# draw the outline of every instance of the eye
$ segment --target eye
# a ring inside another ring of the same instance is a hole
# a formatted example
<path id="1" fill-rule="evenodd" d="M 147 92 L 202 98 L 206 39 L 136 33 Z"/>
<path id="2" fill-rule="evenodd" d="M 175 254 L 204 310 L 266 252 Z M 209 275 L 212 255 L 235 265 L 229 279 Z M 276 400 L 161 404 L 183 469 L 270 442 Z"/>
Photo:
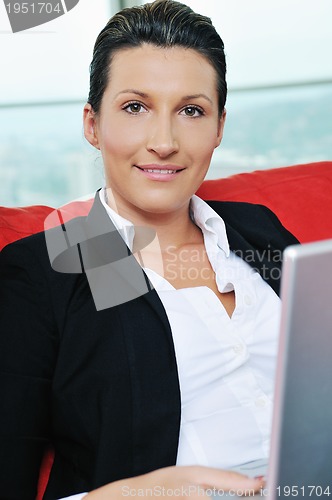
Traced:
<path id="1" fill-rule="evenodd" d="M 139 114 L 146 111 L 142 104 L 136 101 L 134 101 L 126 104 L 122 109 L 131 114 Z"/>
<path id="2" fill-rule="evenodd" d="M 204 115 L 204 113 L 203 109 L 198 106 L 190 105 L 192 106 L 187 106 L 183 109 L 181 113 L 184 113 L 186 116 L 195 118 L 200 116 Z"/>

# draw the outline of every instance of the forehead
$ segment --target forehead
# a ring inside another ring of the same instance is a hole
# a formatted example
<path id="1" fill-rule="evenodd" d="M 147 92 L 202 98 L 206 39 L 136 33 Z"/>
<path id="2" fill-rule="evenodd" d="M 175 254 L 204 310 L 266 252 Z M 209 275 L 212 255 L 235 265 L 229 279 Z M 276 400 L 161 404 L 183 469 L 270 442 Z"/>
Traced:
<path id="1" fill-rule="evenodd" d="M 180 47 L 162 48 L 149 44 L 145 44 L 140 47 L 121 49 L 116 52 L 113 56 L 110 68 L 108 86 L 107 90 L 115 93 L 127 88 L 140 88 L 147 91 L 150 89 L 157 90 L 181 91 L 185 88 L 187 93 L 210 92 L 212 97 L 217 91 L 217 75 L 215 69 L 206 57 L 195 50 Z"/>

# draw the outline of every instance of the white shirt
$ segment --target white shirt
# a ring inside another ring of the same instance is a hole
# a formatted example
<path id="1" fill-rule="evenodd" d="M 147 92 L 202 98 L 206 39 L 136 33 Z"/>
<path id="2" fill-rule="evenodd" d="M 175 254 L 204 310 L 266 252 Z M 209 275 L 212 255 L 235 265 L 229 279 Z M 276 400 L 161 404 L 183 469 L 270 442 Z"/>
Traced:
<path id="1" fill-rule="evenodd" d="M 235 290 L 236 305 L 231 319 L 213 291 L 204 286 L 176 289 L 162 276 L 148 268 L 144 269 L 163 303 L 171 326 L 177 362 L 181 395 L 181 418 L 177 465 L 201 465 L 224 468 L 231 468 L 252 460 L 268 457 L 269 449 L 275 372 L 280 313 L 280 300 L 273 290 L 247 263 L 230 251 L 224 222 L 218 214 L 202 200 L 194 195 L 190 203 L 191 215 L 197 226 L 202 230 L 206 252 L 215 274 L 217 287 L 221 293 Z M 121 232 L 125 242 L 132 249 L 135 232 L 133 224 L 116 213 L 105 203 L 104 190 L 100 190 L 100 199 L 112 221 Z M 83 495 L 70 498 L 81 499 Z"/>

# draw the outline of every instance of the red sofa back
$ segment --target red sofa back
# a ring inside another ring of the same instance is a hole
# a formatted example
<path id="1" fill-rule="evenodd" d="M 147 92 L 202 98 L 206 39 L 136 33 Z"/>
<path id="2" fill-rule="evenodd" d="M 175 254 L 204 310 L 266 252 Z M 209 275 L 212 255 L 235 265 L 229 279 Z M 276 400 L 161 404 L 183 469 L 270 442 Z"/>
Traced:
<path id="1" fill-rule="evenodd" d="M 238 174 L 225 178 L 205 181 L 197 192 L 203 199 L 237 201 L 246 201 L 266 205 L 274 211 L 286 227 L 302 242 L 307 242 L 323 239 L 332 238 L 332 161 L 321 162 Z M 0 249 L 8 243 L 40 231 L 44 230 L 44 220 L 54 209 L 48 206 L 31 206 L 19 208 L 0 207 Z M 91 207 L 92 200 L 82 202 L 78 201 L 70 203 L 61 208 L 61 213 L 66 220 L 78 215 L 85 215 Z"/>

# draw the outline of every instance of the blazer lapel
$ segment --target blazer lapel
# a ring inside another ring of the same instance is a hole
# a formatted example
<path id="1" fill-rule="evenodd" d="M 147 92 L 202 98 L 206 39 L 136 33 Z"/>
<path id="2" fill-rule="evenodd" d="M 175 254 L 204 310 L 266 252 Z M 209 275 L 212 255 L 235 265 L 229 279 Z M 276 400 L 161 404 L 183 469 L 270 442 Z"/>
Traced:
<path id="1" fill-rule="evenodd" d="M 264 249 L 261 250 L 249 244 L 241 235 L 241 234 L 227 223 L 225 223 L 226 227 L 229 244 L 231 250 L 249 264 L 252 268 L 258 272 L 261 276 L 279 296 L 280 292 L 281 262 L 281 260 L 274 261 L 270 258 L 270 254 Z"/>

